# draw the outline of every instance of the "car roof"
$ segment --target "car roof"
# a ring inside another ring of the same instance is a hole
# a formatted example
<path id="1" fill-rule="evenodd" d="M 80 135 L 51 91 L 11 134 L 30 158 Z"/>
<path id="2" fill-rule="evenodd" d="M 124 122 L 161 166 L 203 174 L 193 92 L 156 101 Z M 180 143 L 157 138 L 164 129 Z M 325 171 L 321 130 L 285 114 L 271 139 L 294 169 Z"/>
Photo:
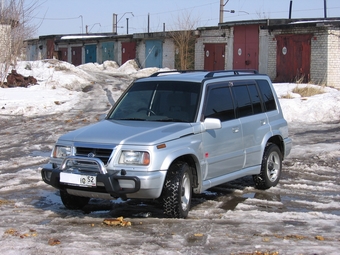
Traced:
<path id="1" fill-rule="evenodd" d="M 209 79 L 226 77 L 245 76 L 254 75 L 259 76 L 258 72 L 255 70 L 230 70 L 210 71 L 212 72 L 206 71 L 197 70 L 193 71 L 171 71 L 159 72 L 155 73 L 148 77 L 139 79 L 139 81 L 174 81 L 195 82 L 200 83 L 204 80 Z"/>

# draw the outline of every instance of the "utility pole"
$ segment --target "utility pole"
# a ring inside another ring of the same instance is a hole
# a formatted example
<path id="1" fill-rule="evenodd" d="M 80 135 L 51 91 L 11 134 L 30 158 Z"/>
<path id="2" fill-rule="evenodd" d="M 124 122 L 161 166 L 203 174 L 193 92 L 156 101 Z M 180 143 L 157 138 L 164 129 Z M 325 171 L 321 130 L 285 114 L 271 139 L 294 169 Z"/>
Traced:
<path id="1" fill-rule="evenodd" d="M 226 11 L 224 11 L 224 7 L 229 1 L 230 0 L 226 0 L 225 4 L 224 2 L 223 4 L 224 0 L 220 0 L 220 12 L 219 19 L 219 23 L 223 23 L 224 17 L 223 13 Z M 235 13 L 235 11 L 233 10 L 229 11 L 232 13 Z"/>
<path id="2" fill-rule="evenodd" d="M 223 5 L 224 0 L 220 0 L 220 12 L 219 19 L 219 23 L 223 23 L 223 13 L 224 3 Z"/>
<path id="3" fill-rule="evenodd" d="M 127 30 L 127 34 L 129 34 L 129 27 L 128 29 L 129 25 L 129 18 L 126 18 L 126 20 L 127 24 L 126 22 Z"/>
<path id="4" fill-rule="evenodd" d="M 324 17 L 326 20 L 327 16 L 327 7 L 326 0 L 324 0 Z"/>

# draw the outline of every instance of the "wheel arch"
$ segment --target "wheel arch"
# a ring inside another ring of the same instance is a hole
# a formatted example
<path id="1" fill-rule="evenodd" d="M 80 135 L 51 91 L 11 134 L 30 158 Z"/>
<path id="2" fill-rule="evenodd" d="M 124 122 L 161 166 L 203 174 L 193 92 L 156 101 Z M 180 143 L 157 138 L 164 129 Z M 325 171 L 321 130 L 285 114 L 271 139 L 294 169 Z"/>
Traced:
<path id="1" fill-rule="evenodd" d="M 284 144 L 282 136 L 278 135 L 275 135 L 271 137 L 267 140 L 266 145 L 267 147 L 270 144 L 276 144 L 278 147 L 281 153 L 281 156 L 284 157 L 284 150 L 285 152 Z"/>
<path id="2" fill-rule="evenodd" d="M 199 180 L 202 178 L 201 174 L 199 161 L 195 154 L 190 153 L 186 153 L 188 154 L 180 154 L 175 156 L 169 157 L 163 162 L 162 169 L 168 169 L 171 165 L 171 164 L 175 163 L 179 161 L 184 162 L 188 164 L 190 168 L 192 176 L 192 182 L 193 188 L 197 188 L 200 182 Z"/>

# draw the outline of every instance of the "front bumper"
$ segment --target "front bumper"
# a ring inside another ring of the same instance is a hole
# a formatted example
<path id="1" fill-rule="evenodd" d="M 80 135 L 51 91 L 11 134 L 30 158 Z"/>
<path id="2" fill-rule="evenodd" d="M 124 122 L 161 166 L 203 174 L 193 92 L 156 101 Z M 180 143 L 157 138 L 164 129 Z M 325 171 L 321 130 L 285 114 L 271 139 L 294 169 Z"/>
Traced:
<path id="1" fill-rule="evenodd" d="M 108 194 L 113 198 L 117 198 L 119 197 L 123 199 L 132 198 L 158 198 L 161 193 L 166 172 L 162 171 L 144 172 L 138 172 L 130 173 L 127 175 L 125 171 L 115 171 L 111 173 L 107 170 L 100 160 L 95 158 L 73 157 L 68 157 L 63 162 L 60 167 L 55 167 L 50 163 L 46 164 L 41 171 L 41 175 L 44 182 L 58 189 L 66 190 L 67 192 L 89 197 L 104 197 L 97 194 Z M 88 175 L 90 174 L 96 176 L 96 186 L 91 187 L 87 187 L 60 182 L 60 173 L 63 172 L 75 173 L 78 175 Z M 67 161 L 76 161 L 74 160 L 89 161 L 95 162 L 98 166 L 98 171 L 91 172 L 87 171 L 85 172 L 79 171 L 76 166 L 68 166 Z"/>

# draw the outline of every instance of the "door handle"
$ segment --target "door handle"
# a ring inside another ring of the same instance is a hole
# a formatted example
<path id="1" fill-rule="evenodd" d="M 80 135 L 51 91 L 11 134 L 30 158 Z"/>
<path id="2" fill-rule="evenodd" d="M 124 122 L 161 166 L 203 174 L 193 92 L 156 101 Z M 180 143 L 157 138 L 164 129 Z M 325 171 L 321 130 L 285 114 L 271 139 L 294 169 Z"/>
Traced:
<path id="1" fill-rule="evenodd" d="M 260 121 L 261 126 L 262 125 L 266 125 L 266 123 L 267 123 L 265 119 L 264 119 Z"/>
<path id="2" fill-rule="evenodd" d="M 232 129 L 233 133 L 238 133 L 239 131 L 239 127 L 233 127 Z"/>

